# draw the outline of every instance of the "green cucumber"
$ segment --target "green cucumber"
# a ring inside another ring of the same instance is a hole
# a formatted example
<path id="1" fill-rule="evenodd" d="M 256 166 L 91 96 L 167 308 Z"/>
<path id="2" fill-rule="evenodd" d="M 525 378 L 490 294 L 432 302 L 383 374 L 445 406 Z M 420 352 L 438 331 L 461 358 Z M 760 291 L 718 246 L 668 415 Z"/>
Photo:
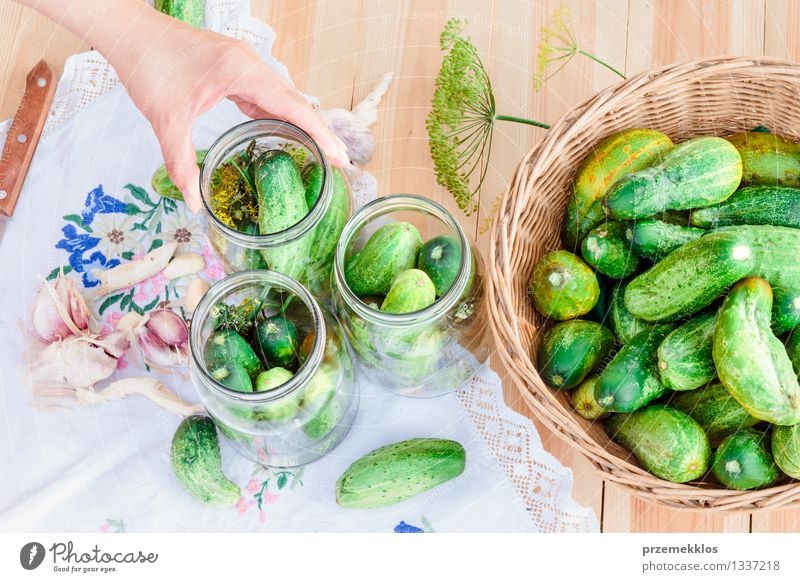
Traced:
<path id="1" fill-rule="evenodd" d="M 302 399 L 301 408 L 311 413 L 311 417 L 303 426 L 303 431 L 309 438 L 316 439 L 322 438 L 331 432 L 337 425 L 344 413 L 344 408 L 336 393 L 333 373 L 328 367 L 323 366 L 316 373 L 307 386 Z"/>
<path id="2" fill-rule="evenodd" d="M 177 428 L 171 443 L 170 458 L 172 469 L 180 485 L 192 496 L 207 505 L 224 507 L 233 505 L 240 500 L 241 490 L 222 473 L 220 449 L 214 423 L 208 416 L 194 415 L 184 419 Z"/>
<path id="3" fill-rule="evenodd" d="M 743 225 L 717 229 L 675 250 L 647 271 L 633 279 L 626 290 L 625 303 L 631 314 L 648 321 L 671 321 L 694 313 L 705 307 L 719 297 L 734 283 L 748 276 L 762 277 L 777 288 L 800 289 L 800 230 L 784 227 Z"/>
<path id="4" fill-rule="evenodd" d="M 269 422 L 280 423 L 286 422 L 294 418 L 299 411 L 301 396 L 297 390 L 292 394 L 288 394 L 277 401 L 259 405 L 256 412 L 259 419 Z M 286 383 L 293 377 L 292 372 L 281 367 L 275 367 L 260 373 L 255 383 L 255 392 L 266 392 L 274 390 Z"/>
<path id="5" fill-rule="evenodd" d="M 625 242 L 625 226 L 619 221 L 607 221 L 599 226 L 591 230 L 584 239 L 581 248 L 583 257 L 586 262 L 608 277 L 615 279 L 624 278 L 639 270 L 641 258 L 631 250 Z"/>
<path id="6" fill-rule="evenodd" d="M 712 353 L 716 313 L 710 312 L 699 315 L 677 328 L 667 336 L 658 348 L 658 367 L 662 383 L 669 388 L 679 391 L 693 390 L 705 385 L 717 376 Z"/>
<path id="7" fill-rule="evenodd" d="M 800 189 L 780 186 L 753 186 L 739 189 L 725 201 L 715 206 L 694 210 L 691 215 L 691 225 L 706 228 L 711 228 L 744 224 L 753 225 L 768 225 L 800 228 Z"/>
<path id="8" fill-rule="evenodd" d="M 795 331 L 787 338 L 785 346 L 789 357 L 796 374 L 800 374 L 800 331 Z"/>
<path id="9" fill-rule="evenodd" d="M 282 314 L 278 314 L 258 322 L 255 326 L 253 332 L 253 344 L 265 367 L 277 367 L 290 368 L 294 365 L 298 348 L 297 329 L 293 322 Z"/>
<path id="10" fill-rule="evenodd" d="M 399 314 L 410 313 L 422 310 L 433 304 L 436 299 L 436 292 L 434 284 L 425 272 L 418 269 L 410 269 L 399 274 L 391 286 L 380 308 L 381 312 Z"/>
<path id="11" fill-rule="evenodd" d="M 253 162 L 256 188 L 259 210 L 259 229 L 261 234 L 274 234 L 285 230 L 295 225 L 307 215 L 309 210 L 305 198 L 305 189 L 300 172 L 289 154 L 281 150 L 271 150 L 262 154 Z M 309 259 L 312 241 L 312 236 L 305 236 L 285 244 L 260 250 L 269 268 L 298 280 L 302 278 Z"/>
<path id="12" fill-rule="evenodd" d="M 317 162 L 313 161 L 305 167 L 301 173 L 305 187 L 304 193 L 307 206 L 310 210 L 315 205 L 321 193 L 323 184 L 324 170 L 322 166 Z"/>
<path id="13" fill-rule="evenodd" d="M 750 429 L 745 429 L 725 438 L 714 453 L 712 464 L 712 471 L 716 478 L 727 488 L 738 490 L 747 490 L 765 487 L 776 481 L 779 476 L 779 470 L 764 442 L 767 438 L 764 433 Z"/>
<path id="14" fill-rule="evenodd" d="M 578 170 L 574 183 L 574 187 L 566 208 L 564 223 L 564 240 L 566 248 L 577 250 L 588 232 L 606 218 L 602 203 L 602 199 L 610 186 L 624 175 L 643 169 L 650 165 L 671 148 L 673 144 L 669 137 L 660 132 L 647 129 L 630 129 L 605 138 L 595 145 Z"/>
<path id="15" fill-rule="evenodd" d="M 779 425 L 791 425 L 800 423 L 800 385 L 784 345 L 771 331 L 770 320 L 772 294 L 769 284 L 762 279 L 752 277 L 739 282 L 729 293 L 718 313 L 713 348 L 713 357 L 720 380 L 738 402 L 754 417 Z"/>
<path id="16" fill-rule="evenodd" d="M 658 372 L 657 350 L 666 335 L 675 328 L 671 325 L 659 324 L 643 331 L 619 351 L 603 370 L 596 385 L 595 398 L 603 408 L 613 412 L 631 412 L 641 408 L 664 394 L 668 389 L 661 383 Z"/>
<path id="17" fill-rule="evenodd" d="M 255 379 L 262 370 L 261 363 L 255 352 L 246 340 L 235 331 L 228 329 L 221 329 L 212 333 L 205 344 L 204 357 L 207 368 L 213 368 L 219 364 L 234 362 L 246 370 L 251 379 Z"/>
<path id="18" fill-rule="evenodd" d="M 772 328 L 774 333 L 781 334 L 791 331 L 800 325 L 800 288 L 790 289 L 784 289 L 776 286 L 773 290 Z"/>
<path id="19" fill-rule="evenodd" d="M 242 247 L 242 259 L 234 264 L 242 270 L 259 270 L 268 268 L 267 264 L 261 252 L 257 249 L 246 248 Z M 245 221 L 240 229 L 244 234 L 256 235 L 260 234 L 258 225 L 250 221 Z"/>
<path id="20" fill-rule="evenodd" d="M 600 323 L 605 324 L 608 317 L 614 291 L 614 285 L 618 282 L 608 278 L 599 273 L 595 273 L 599 288 L 599 294 L 597 302 L 590 312 L 586 315 L 586 319 Z"/>
<path id="21" fill-rule="evenodd" d="M 741 429 L 751 428 L 761 421 L 751 415 L 735 400 L 724 386 L 718 382 L 714 382 L 706 387 L 678 394 L 669 401 L 670 405 L 690 415 L 703 427 L 712 445 Z"/>
<path id="22" fill-rule="evenodd" d="M 630 313 L 627 309 L 624 302 L 624 293 L 629 281 L 623 281 L 613 290 L 607 320 L 610 327 L 619 342 L 623 344 L 628 344 L 640 333 L 645 330 L 651 328 L 654 324 L 637 318 Z"/>
<path id="23" fill-rule="evenodd" d="M 333 187 L 330 202 L 326 213 L 315 228 L 312 239 L 311 250 L 313 256 L 310 268 L 312 272 L 309 276 L 309 281 L 324 281 L 326 284 L 330 274 L 330 270 L 338 241 L 350 214 L 350 189 L 346 176 L 337 168 L 333 168 L 332 173 Z M 307 206 L 310 210 L 315 205 L 320 193 L 322 167 L 314 161 L 304 173 L 306 187 L 305 194 Z"/>
<path id="24" fill-rule="evenodd" d="M 431 438 L 418 438 L 400 442 L 377 449 L 352 463 L 336 482 L 336 502 L 343 507 L 369 509 L 392 505 L 431 489 L 463 474 L 466 462 L 466 453 L 464 447 L 456 441 Z"/>
<path id="25" fill-rule="evenodd" d="M 774 459 L 779 468 L 787 475 L 795 479 L 800 479 L 800 423 L 792 426 L 776 426 L 773 430 L 771 442 Z"/>
<path id="26" fill-rule="evenodd" d="M 743 167 L 742 183 L 746 184 L 761 185 L 780 185 L 794 187 L 800 187 L 800 144 L 785 139 L 775 134 L 751 131 L 730 136 L 726 139 L 736 147 L 742 159 Z"/>
<path id="27" fill-rule="evenodd" d="M 205 0 L 154 0 L 154 8 L 163 13 L 178 19 L 196 28 L 201 28 L 203 25 L 205 9 Z"/>
<path id="28" fill-rule="evenodd" d="M 615 345 L 614 337 L 610 330 L 598 323 L 576 319 L 559 323 L 554 326 L 545 334 L 537 356 L 539 374 L 550 387 L 557 389 L 567 389 L 575 387 L 605 359 Z"/>
<path id="29" fill-rule="evenodd" d="M 548 253 L 541 258 L 535 266 L 529 282 L 529 292 L 534 306 L 541 315 L 558 320 L 566 320 L 589 313 L 597 303 L 600 292 L 599 285 L 594 273 L 579 257 L 567 251 L 557 250 Z"/>
<path id="30" fill-rule="evenodd" d="M 617 219 L 633 219 L 650 217 L 667 209 L 682 210 L 698 208 L 717 204 L 728 198 L 740 185 L 742 174 L 742 160 L 736 148 L 726 140 L 716 137 L 700 137 L 678 144 L 663 156 L 661 160 L 648 168 L 627 175 L 612 185 L 607 192 L 605 204 L 610 216 Z"/>
<path id="31" fill-rule="evenodd" d="M 607 417 L 610 413 L 598 404 L 595 398 L 595 387 L 598 377 L 593 376 L 586 379 L 576 388 L 572 392 L 570 396 L 571 403 L 576 412 L 582 417 L 588 420 L 595 420 Z"/>
<path id="32" fill-rule="evenodd" d="M 626 223 L 624 236 L 627 244 L 639 256 L 650 261 L 657 262 L 671 252 L 685 244 L 705 234 L 705 230 L 698 228 L 673 224 L 656 219 L 642 219 Z"/>
<path id="33" fill-rule="evenodd" d="M 244 368 L 235 362 L 217 362 L 214 366 L 209 369 L 209 375 L 218 382 L 229 389 L 241 392 L 253 392 L 253 384 L 250 376 Z"/>
<path id="34" fill-rule="evenodd" d="M 436 289 L 436 297 L 440 298 L 448 291 L 457 277 L 460 270 L 462 254 L 460 242 L 450 235 L 440 235 L 426 242 L 419 251 L 417 262 L 417 268 L 425 272 L 433 282 Z"/>
<path id="35" fill-rule="evenodd" d="M 175 185 L 169 176 L 166 169 L 166 165 L 161 165 L 154 173 L 151 179 L 151 186 L 156 193 L 162 196 L 170 199 L 183 201 L 183 194 Z M 196 150 L 196 159 L 198 167 L 202 165 L 208 150 Z"/>
<path id="36" fill-rule="evenodd" d="M 678 483 L 688 482 L 702 477 L 708 469 L 711 452 L 710 444 L 706 435 L 701 426 L 687 414 L 673 408 L 659 404 L 654 404 L 630 414 L 612 415 L 607 422 L 607 428 L 610 435 L 614 440 L 631 450 L 645 469 L 659 478 Z"/>
<path id="37" fill-rule="evenodd" d="M 381 227 L 373 233 L 361 251 L 351 257 L 345 267 L 345 280 L 351 291 L 359 297 L 370 295 L 387 295 L 394 279 L 402 272 L 415 267 L 418 252 L 422 244 L 421 234 L 412 224 L 405 222 L 392 222 Z"/>

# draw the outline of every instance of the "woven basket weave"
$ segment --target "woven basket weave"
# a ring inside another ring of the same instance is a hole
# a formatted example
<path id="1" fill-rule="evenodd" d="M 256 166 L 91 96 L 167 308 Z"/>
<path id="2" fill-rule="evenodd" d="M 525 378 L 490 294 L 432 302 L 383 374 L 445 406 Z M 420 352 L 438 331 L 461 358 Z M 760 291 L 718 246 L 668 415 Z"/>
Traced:
<path id="1" fill-rule="evenodd" d="M 491 323 L 500 357 L 529 408 L 553 431 L 574 444 L 603 474 L 604 478 L 627 487 L 635 494 L 672 507 L 721 511 L 748 511 L 800 505 L 800 482 L 786 480 L 763 490 L 741 492 L 720 488 L 719 484 L 699 482 L 677 484 L 661 480 L 641 468 L 631 453 L 608 439 L 601 423 L 591 423 L 573 412 L 566 391 L 553 391 L 541 380 L 535 365 L 535 353 L 548 323 L 532 309 L 526 287 L 534 265 L 544 253 L 562 247 L 561 236 L 565 207 L 578 166 L 596 142 L 607 136 L 628 128 L 649 128 L 664 132 L 677 143 L 696 136 L 711 135 L 724 136 L 763 125 L 789 138 L 800 140 L 800 65 L 767 58 L 719 58 L 666 66 L 629 79 L 598 94 L 563 116 L 520 164 L 499 205 L 491 235 L 487 295 Z"/>

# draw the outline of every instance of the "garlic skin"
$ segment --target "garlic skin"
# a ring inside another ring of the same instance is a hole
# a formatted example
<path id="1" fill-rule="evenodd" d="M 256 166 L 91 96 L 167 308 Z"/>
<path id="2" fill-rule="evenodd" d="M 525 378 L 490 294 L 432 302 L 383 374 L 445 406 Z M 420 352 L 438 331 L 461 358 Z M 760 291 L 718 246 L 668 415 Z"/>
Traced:
<path id="1" fill-rule="evenodd" d="M 27 376 L 36 397 L 59 396 L 71 393 L 80 388 L 93 389 L 95 384 L 111 376 L 116 370 L 118 357 L 114 354 L 122 355 L 120 337 L 101 339 L 88 336 L 69 337 L 49 344 L 39 351 L 28 361 Z M 122 336 L 123 343 L 127 346 L 127 340 Z"/>
<path id="2" fill-rule="evenodd" d="M 150 366 L 158 368 L 166 368 L 186 365 L 188 356 L 188 344 L 189 332 L 185 321 L 174 311 L 167 309 L 159 309 L 146 314 L 139 326 L 134 329 L 133 334 L 136 343 L 144 358 L 145 362 Z"/>
<path id="3" fill-rule="evenodd" d="M 90 312 L 83 297 L 77 289 L 73 280 L 66 277 L 60 272 L 54 284 L 45 280 L 36 297 L 32 312 L 32 322 L 33 330 L 40 339 L 48 343 L 74 336 L 82 335 L 88 331 L 90 320 Z"/>

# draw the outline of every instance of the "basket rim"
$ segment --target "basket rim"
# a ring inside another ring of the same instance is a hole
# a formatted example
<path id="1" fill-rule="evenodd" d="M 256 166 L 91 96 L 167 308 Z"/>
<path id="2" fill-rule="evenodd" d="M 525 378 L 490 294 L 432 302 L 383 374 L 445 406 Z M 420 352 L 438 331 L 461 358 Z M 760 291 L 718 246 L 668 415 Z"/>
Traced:
<path id="1" fill-rule="evenodd" d="M 518 222 L 524 202 L 514 194 L 525 188 L 529 181 L 546 171 L 543 160 L 558 144 L 570 139 L 594 116 L 613 111 L 622 100 L 646 93 L 649 85 L 661 85 L 690 77 L 695 81 L 709 76 L 746 71 L 755 78 L 768 79 L 771 73 L 792 77 L 800 89 L 800 63 L 778 58 L 754 56 L 738 57 L 716 57 L 677 62 L 652 68 L 601 90 L 564 113 L 522 159 L 507 186 L 500 195 L 490 231 L 486 288 L 490 327 L 496 344 L 496 349 L 515 388 L 533 415 L 560 438 L 573 444 L 604 478 L 621 486 L 634 495 L 673 509 L 690 510 L 710 510 L 729 514 L 758 512 L 778 508 L 800 507 L 800 481 L 794 480 L 763 489 L 744 491 L 719 488 L 703 483 L 678 484 L 659 479 L 633 462 L 621 458 L 592 438 L 577 415 L 559 402 L 554 391 L 542 381 L 524 345 L 512 299 L 510 280 L 513 276 L 509 253 L 503 251 L 520 227 Z"/>

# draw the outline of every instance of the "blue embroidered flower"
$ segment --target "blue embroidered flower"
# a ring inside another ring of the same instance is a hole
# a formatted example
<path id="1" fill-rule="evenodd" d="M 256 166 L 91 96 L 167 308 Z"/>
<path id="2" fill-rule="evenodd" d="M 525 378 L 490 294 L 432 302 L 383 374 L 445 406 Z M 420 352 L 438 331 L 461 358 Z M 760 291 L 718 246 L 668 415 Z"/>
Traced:
<path id="1" fill-rule="evenodd" d="M 412 525 L 408 524 L 404 521 L 400 521 L 400 523 L 394 527 L 394 533 L 424 533 L 424 530 L 422 528 Z"/>
<path id="2" fill-rule="evenodd" d="M 95 287 L 100 283 L 93 273 L 93 269 L 109 269 L 121 264 L 118 258 L 107 259 L 101 252 L 96 251 L 86 260 L 81 260 L 80 264 L 81 268 L 77 269 L 73 264 L 75 271 L 83 273 L 82 280 L 85 287 Z M 72 257 L 70 257 L 70 262 L 72 265 Z"/>
<path id="3" fill-rule="evenodd" d="M 81 233 L 79 234 L 75 226 L 70 223 L 61 228 L 64 238 L 56 243 L 55 247 L 66 251 L 70 254 L 69 263 L 75 271 L 82 272 L 84 261 L 83 256 L 85 252 L 95 248 L 100 240 L 90 234 Z"/>
<path id="4" fill-rule="evenodd" d="M 81 214 L 84 225 L 90 226 L 96 214 L 119 213 L 126 213 L 129 205 L 111 196 L 105 194 L 102 185 L 97 185 L 99 186 L 89 192 L 86 199 L 84 208 Z"/>

